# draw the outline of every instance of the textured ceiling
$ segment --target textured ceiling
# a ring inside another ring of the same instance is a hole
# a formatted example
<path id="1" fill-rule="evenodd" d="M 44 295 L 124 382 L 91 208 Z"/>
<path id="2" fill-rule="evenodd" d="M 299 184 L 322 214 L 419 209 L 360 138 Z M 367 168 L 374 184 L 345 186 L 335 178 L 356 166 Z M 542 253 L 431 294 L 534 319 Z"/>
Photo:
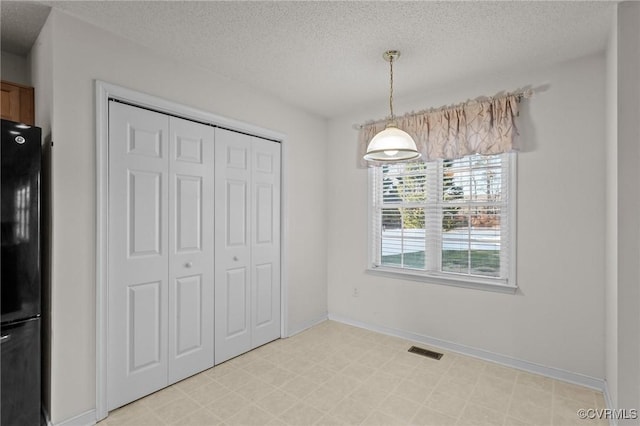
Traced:
<path id="1" fill-rule="evenodd" d="M 4 1 L 0 0 L 0 36 L 1 50 L 24 56 L 29 52 L 48 16 L 50 11 L 50 7 L 33 2 L 24 2 Z"/>
<path id="2" fill-rule="evenodd" d="M 154 2 L 84 1 L 53 1 L 41 3 L 78 17 L 166 55 L 210 69 L 219 74 L 273 94 L 289 103 L 327 117 L 335 116 L 371 102 L 385 102 L 388 89 L 388 64 L 382 60 L 382 51 L 398 48 L 403 53 L 395 67 L 396 95 L 400 96 L 504 69 L 525 69 L 604 50 L 613 11 L 613 2 L 534 2 L 520 1 L 498 2 L 366 2 L 356 1 L 310 2 L 234 2 L 158 1 Z M 14 2 L 2 1 L 2 34 L 4 47 L 5 4 Z"/>

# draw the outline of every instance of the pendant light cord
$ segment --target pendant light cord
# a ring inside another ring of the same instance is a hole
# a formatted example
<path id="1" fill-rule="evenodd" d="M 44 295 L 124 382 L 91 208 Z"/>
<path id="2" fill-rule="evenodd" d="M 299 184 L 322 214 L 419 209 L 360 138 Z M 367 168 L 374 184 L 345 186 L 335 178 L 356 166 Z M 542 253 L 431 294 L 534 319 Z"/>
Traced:
<path id="1" fill-rule="evenodd" d="M 391 117 L 391 121 L 395 120 L 395 117 L 393 109 L 393 65 L 394 59 L 395 58 L 391 57 L 389 62 L 390 64 L 390 91 L 389 102 Z"/>

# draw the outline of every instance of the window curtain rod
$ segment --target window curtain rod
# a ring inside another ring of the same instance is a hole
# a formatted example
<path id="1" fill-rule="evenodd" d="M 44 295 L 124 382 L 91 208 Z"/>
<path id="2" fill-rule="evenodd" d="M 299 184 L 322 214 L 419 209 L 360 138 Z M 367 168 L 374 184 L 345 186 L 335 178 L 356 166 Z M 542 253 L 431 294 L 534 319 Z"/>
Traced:
<path id="1" fill-rule="evenodd" d="M 506 98 L 515 98 L 519 103 L 523 98 L 526 99 L 531 98 L 537 90 L 530 88 L 524 88 L 509 92 L 500 92 L 493 96 L 482 96 L 455 104 L 445 105 L 430 108 L 419 111 L 413 111 L 400 116 L 396 116 L 397 120 L 419 116 L 442 111 L 451 110 L 463 107 L 470 104 L 476 103 L 489 102 Z M 368 126 L 385 123 L 390 119 L 388 118 L 374 120 L 370 120 L 361 124 L 354 124 L 353 127 L 356 130 L 361 130 Z"/>

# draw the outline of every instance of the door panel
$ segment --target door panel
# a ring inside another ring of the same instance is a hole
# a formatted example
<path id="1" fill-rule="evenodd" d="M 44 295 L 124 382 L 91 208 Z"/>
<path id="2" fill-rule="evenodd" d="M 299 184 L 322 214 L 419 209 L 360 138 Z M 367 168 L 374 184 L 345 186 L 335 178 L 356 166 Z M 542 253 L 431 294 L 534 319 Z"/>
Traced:
<path id="1" fill-rule="evenodd" d="M 242 140 L 244 141 L 237 146 L 226 145 L 226 167 L 229 168 L 239 169 L 248 172 L 248 155 L 249 153 L 247 143 L 246 144 L 247 135 L 226 131 L 220 128 L 216 133 L 225 139 Z"/>
<path id="2" fill-rule="evenodd" d="M 202 178 L 191 176 L 176 176 L 176 246 L 176 252 L 180 253 L 188 251 L 199 251 L 201 248 L 202 230 Z"/>
<path id="3" fill-rule="evenodd" d="M 132 154 L 149 157 L 162 158 L 162 131 L 159 129 L 152 129 L 141 127 L 134 123 L 129 123 L 127 131 L 128 133 L 128 139 L 127 143 L 128 149 L 128 154 Z"/>
<path id="4" fill-rule="evenodd" d="M 213 178 L 213 129 L 208 126 L 117 103 L 110 103 L 109 155 L 110 191 L 109 340 L 108 409 L 115 408 L 212 366 L 213 362 Z"/>
<path id="5" fill-rule="evenodd" d="M 280 144 L 252 136 L 252 157 L 253 161 L 251 222 L 254 229 L 252 236 L 251 250 L 252 258 L 251 264 L 252 300 L 252 309 L 254 314 L 252 318 L 252 347 L 257 347 L 280 337 L 281 325 L 280 311 L 281 307 L 280 268 Z"/>
<path id="6" fill-rule="evenodd" d="M 175 286 L 176 292 L 175 296 L 176 312 L 176 327 L 177 331 L 176 352 L 177 356 L 183 356 L 190 352 L 199 350 L 202 346 L 203 336 L 203 328 L 207 328 L 205 324 L 202 324 L 202 275 L 195 275 L 178 279 Z"/>
<path id="7" fill-rule="evenodd" d="M 129 286 L 127 305 L 127 320 L 128 324 L 127 329 L 129 338 L 128 365 L 127 371 L 129 375 L 148 367 L 153 367 L 161 363 L 163 358 L 161 352 L 161 334 L 160 304 L 161 282 L 153 282 L 133 285 Z"/>
<path id="8" fill-rule="evenodd" d="M 161 251 L 160 245 L 161 235 L 161 204 L 162 200 L 161 193 L 161 187 L 162 173 L 137 170 L 128 170 L 128 205 L 129 219 L 128 223 L 129 235 L 129 253 L 131 257 L 138 256 L 160 255 Z"/>
<path id="9" fill-rule="evenodd" d="M 227 324 L 226 335 L 232 337 L 248 332 L 248 324 L 246 320 L 248 316 L 246 302 L 248 295 L 248 286 L 246 268 L 239 268 L 227 270 L 226 285 L 226 292 L 227 296 L 226 305 L 226 320 Z"/>
<path id="10" fill-rule="evenodd" d="M 260 265 L 256 265 L 256 306 L 255 321 L 256 327 L 266 326 L 267 325 L 274 320 L 273 302 L 274 292 L 273 268 L 271 263 Z"/>
<path id="11" fill-rule="evenodd" d="M 171 251 L 169 259 L 169 285 L 172 298 L 169 307 L 169 383 L 173 383 L 213 366 L 214 354 L 214 329 L 213 325 L 214 295 L 214 239 L 213 235 L 214 195 L 213 169 L 214 161 L 214 131 L 212 127 L 171 116 L 169 120 L 170 134 L 170 157 L 169 166 L 171 187 L 169 193 L 169 236 Z"/>
<path id="12" fill-rule="evenodd" d="M 256 213 L 256 244 L 274 244 L 273 237 L 274 216 L 273 193 L 273 185 L 267 184 L 256 184 L 256 201 L 255 205 Z"/>
<path id="13" fill-rule="evenodd" d="M 250 282 L 251 249 L 248 237 L 251 233 L 249 207 L 249 188 L 251 176 L 249 165 L 251 140 L 249 136 L 222 129 L 216 129 L 215 182 L 216 191 L 215 228 L 216 235 L 215 280 L 215 358 L 216 365 L 251 349 Z"/>
<path id="14" fill-rule="evenodd" d="M 228 179 L 226 186 L 226 200 L 225 211 L 227 224 L 226 227 L 226 233 L 227 247 L 235 247 L 233 246 L 243 247 L 247 246 L 246 236 L 248 232 L 247 227 L 248 223 L 247 216 L 247 183 L 242 181 Z"/>
<path id="15" fill-rule="evenodd" d="M 165 218 L 168 207 L 168 174 L 167 170 L 168 120 L 160 114 L 118 103 L 109 103 L 109 257 L 108 374 L 107 379 L 108 409 L 115 408 L 166 386 L 167 382 L 168 240 L 168 223 Z"/>
<path id="16" fill-rule="evenodd" d="M 204 141 L 196 136 L 191 138 L 185 135 L 176 135 L 176 161 L 188 162 L 202 164 L 203 143 Z"/>
<path id="17" fill-rule="evenodd" d="M 225 130 L 216 129 L 216 203 L 216 234 L 226 236 L 216 241 L 216 364 L 280 337 L 280 148 L 278 143 Z"/>

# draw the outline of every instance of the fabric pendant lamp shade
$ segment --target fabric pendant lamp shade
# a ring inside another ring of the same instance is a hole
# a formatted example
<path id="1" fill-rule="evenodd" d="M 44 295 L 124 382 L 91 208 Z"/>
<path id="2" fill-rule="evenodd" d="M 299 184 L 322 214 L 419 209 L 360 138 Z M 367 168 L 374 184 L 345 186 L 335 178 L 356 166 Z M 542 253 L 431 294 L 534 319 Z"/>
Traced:
<path id="1" fill-rule="evenodd" d="M 405 161 L 418 158 L 420 154 L 417 150 L 415 142 L 409 134 L 398 128 L 393 124 L 388 124 L 385 129 L 374 136 L 369 143 L 364 159 L 370 161 Z"/>

